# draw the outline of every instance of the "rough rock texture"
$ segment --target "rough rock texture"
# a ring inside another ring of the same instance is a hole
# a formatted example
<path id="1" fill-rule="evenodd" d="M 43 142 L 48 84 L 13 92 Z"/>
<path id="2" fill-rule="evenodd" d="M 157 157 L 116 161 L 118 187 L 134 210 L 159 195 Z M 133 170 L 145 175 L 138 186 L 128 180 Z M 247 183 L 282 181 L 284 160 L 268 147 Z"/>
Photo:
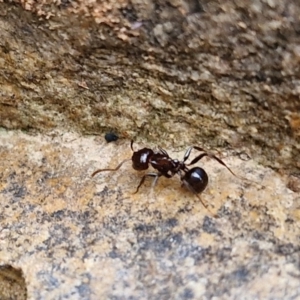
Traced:
<path id="1" fill-rule="evenodd" d="M 300 38 L 298 33 L 300 9 L 298 1 L 210 1 L 202 5 L 196 1 L 148 1 L 65 2 L 23 1 L 23 7 L 33 12 L 24 12 L 19 5 L 0 3 L 0 81 L 1 87 L 0 110 L 0 125 L 9 128 L 48 130 L 53 127 L 74 128 L 80 132 L 98 134 L 106 130 L 114 129 L 123 137 L 138 137 L 175 148 L 197 143 L 209 146 L 229 146 L 239 150 L 243 148 L 265 165 L 299 175 L 299 160 L 294 158 L 300 156 L 300 100 L 299 62 L 300 58 Z"/>
<path id="2" fill-rule="evenodd" d="M 221 156 L 227 164 L 241 176 L 247 176 L 248 182 L 233 176 L 223 167 L 214 161 L 203 161 L 203 165 L 210 177 L 210 185 L 202 195 L 212 211 L 218 214 L 219 218 L 213 218 L 194 195 L 182 188 L 178 178 L 161 179 L 153 192 L 148 180 L 138 194 L 133 194 L 141 176 L 127 163 L 116 173 L 101 173 L 92 180 L 91 173 L 99 168 L 114 167 L 122 160 L 131 156 L 129 143 L 109 144 L 91 138 L 83 138 L 73 134 L 59 134 L 48 136 L 29 136 L 22 133 L 1 131 L 0 164 L 0 217 L 0 254 L 1 262 L 21 270 L 25 279 L 28 299 L 128 299 L 294 299 L 300 298 L 299 269 L 300 196 L 286 187 L 287 181 L 270 169 L 260 166 L 253 160 L 243 160 L 235 156 Z M 170 152 L 173 158 L 181 158 L 183 153 Z"/>
<path id="3" fill-rule="evenodd" d="M 299 283 L 300 273 L 300 196 L 300 73 L 299 2 L 295 0 L 213 1 L 120 1 L 79 1 L 24 0 L 0 2 L 0 126 L 16 131 L 1 130 L 0 136 L 0 299 L 7 299 L 153 299 L 241 299 L 296 299 L 300 297 Z M 202 161 L 210 177 L 210 186 L 201 196 L 220 217 L 216 220 L 202 206 L 198 199 L 180 186 L 178 178 L 160 180 L 154 192 L 148 181 L 138 194 L 132 195 L 141 177 L 127 163 L 119 172 L 90 178 L 90 174 L 99 167 L 113 166 L 131 155 L 129 144 L 131 138 L 141 141 L 135 147 L 159 145 L 166 147 L 172 156 L 180 158 L 187 146 L 195 144 L 219 150 L 221 156 L 235 172 L 249 180 L 234 177 L 217 162 Z M 116 144 L 107 144 L 95 136 L 112 130 L 122 137 Z"/>

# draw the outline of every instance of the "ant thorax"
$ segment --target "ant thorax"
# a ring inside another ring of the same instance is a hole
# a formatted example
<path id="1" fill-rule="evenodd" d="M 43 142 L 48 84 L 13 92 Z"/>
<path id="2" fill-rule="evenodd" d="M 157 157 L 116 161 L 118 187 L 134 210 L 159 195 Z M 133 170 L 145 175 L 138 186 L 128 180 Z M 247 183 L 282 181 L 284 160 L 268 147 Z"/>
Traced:
<path id="1" fill-rule="evenodd" d="M 160 172 L 163 176 L 170 177 L 174 176 L 178 171 L 180 164 L 178 160 L 174 160 L 164 154 L 160 153 L 156 153 L 154 154 L 153 154 L 150 160 L 150 163 L 153 168 Z"/>

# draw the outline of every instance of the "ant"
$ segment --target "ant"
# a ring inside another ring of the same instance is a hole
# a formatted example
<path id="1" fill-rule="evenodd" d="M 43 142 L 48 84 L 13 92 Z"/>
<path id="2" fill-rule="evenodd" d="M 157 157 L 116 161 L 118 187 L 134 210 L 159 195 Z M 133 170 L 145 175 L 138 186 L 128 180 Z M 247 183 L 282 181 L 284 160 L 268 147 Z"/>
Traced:
<path id="1" fill-rule="evenodd" d="M 184 185 L 192 192 L 196 195 L 206 209 L 209 210 L 207 206 L 198 195 L 204 191 L 208 183 L 208 176 L 204 169 L 198 167 L 194 167 L 190 169 L 187 167 L 195 164 L 205 156 L 212 158 L 224 166 L 235 176 L 237 176 L 221 159 L 214 155 L 207 152 L 202 148 L 196 146 L 192 146 L 187 149 L 185 153 L 182 162 L 176 159 L 172 159 L 164 149 L 158 147 L 158 151 L 154 151 L 149 148 L 144 148 L 134 152 L 133 145 L 133 140 L 131 140 L 131 148 L 133 152 L 132 158 L 123 160 L 115 169 L 99 169 L 92 173 L 92 177 L 101 172 L 108 171 L 117 171 L 126 161 L 132 160 L 132 168 L 138 171 L 148 170 L 150 164 L 155 170 L 159 171 L 157 173 L 153 172 L 148 173 L 143 176 L 135 192 L 137 193 L 147 177 L 154 177 L 153 186 L 156 184 L 159 177 L 163 176 L 167 178 L 171 178 L 177 174 L 179 175 L 182 183 Z M 190 163 L 186 163 L 193 149 L 203 152 L 194 158 Z"/>

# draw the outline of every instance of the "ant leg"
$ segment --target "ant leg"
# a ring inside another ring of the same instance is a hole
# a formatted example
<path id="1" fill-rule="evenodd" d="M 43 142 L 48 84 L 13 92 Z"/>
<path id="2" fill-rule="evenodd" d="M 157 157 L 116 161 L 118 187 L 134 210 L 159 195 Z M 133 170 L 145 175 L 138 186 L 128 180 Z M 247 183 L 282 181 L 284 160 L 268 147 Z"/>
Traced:
<path id="1" fill-rule="evenodd" d="M 132 151 L 134 152 L 133 145 L 134 141 L 132 139 L 131 141 L 131 145 L 130 143 Z"/>
<path id="2" fill-rule="evenodd" d="M 205 209 L 207 209 L 207 210 L 213 217 L 218 218 L 218 215 L 214 214 L 204 202 L 202 199 L 196 192 L 191 185 L 184 181 L 183 180 L 184 174 L 183 176 L 182 172 L 179 172 L 179 175 L 181 179 L 181 185 L 184 186 L 194 194 L 199 200 Z"/>
<path id="3" fill-rule="evenodd" d="M 229 172 L 235 176 L 235 177 L 239 177 L 223 162 L 223 161 L 214 155 L 206 152 L 204 152 L 195 158 L 188 164 L 186 165 L 192 165 L 196 163 L 204 157 L 207 156 L 214 159 L 227 168 Z M 203 151 L 203 149 L 199 147 L 192 147 L 199 151 Z"/>
<path id="4" fill-rule="evenodd" d="M 203 206 L 214 218 L 218 218 L 218 215 L 214 214 L 204 202 L 191 185 L 187 183 L 187 182 L 183 180 L 184 174 L 183 175 L 181 171 L 179 171 L 178 174 L 180 177 L 181 181 L 181 185 L 182 187 L 184 186 L 194 194 L 200 201 Z M 188 169 L 186 168 L 187 170 L 188 172 Z M 186 170 L 184 171 L 185 173 L 186 171 Z"/>
<path id="5" fill-rule="evenodd" d="M 193 148 L 194 147 L 189 147 L 186 151 L 184 155 L 183 162 L 184 162 L 188 159 Z"/>
<path id="6" fill-rule="evenodd" d="M 158 147 L 158 148 L 162 154 L 163 154 L 167 157 L 169 158 L 169 156 L 167 152 L 167 151 L 160 147 Z"/>
<path id="7" fill-rule="evenodd" d="M 205 156 L 207 156 L 214 159 L 220 163 L 222 165 L 226 167 L 231 174 L 240 179 L 246 181 L 253 183 L 255 183 L 263 187 L 264 187 L 263 185 L 258 182 L 254 181 L 242 176 L 236 175 L 221 159 L 214 155 L 210 153 L 204 152 L 192 160 L 187 166 L 190 165 L 194 164 L 204 157 Z M 205 151 L 204 149 L 196 146 L 192 147 L 199 151 Z"/>
<path id="8" fill-rule="evenodd" d="M 162 175 L 158 173 L 147 173 L 149 174 L 145 174 L 142 178 L 134 194 L 136 194 L 139 190 L 139 189 L 143 184 L 147 176 L 148 177 L 154 177 L 154 182 L 153 180 L 152 187 L 154 187 L 156 185 L 158 178 Z"/>
<path id="9" fill-rule="evenodd" d="M 116 168 L 112 169 L 99 169 L 92 173 L 91 177 L 93 177 L 97 174 L 104 171 L 116 171 L 126 162 L 132 159 L 130 158 L 131 159 L 126 159 L 121 162 Z"/>
<path id="10" fill-rule="evenodd" d="M 204 202 L 198 194 L 194 193 L 198 199 L 199 199 L 201 203 L 207 210 L 214 218 L 219 218 L 219 216 L 213 213 L 209 208 Z"/>

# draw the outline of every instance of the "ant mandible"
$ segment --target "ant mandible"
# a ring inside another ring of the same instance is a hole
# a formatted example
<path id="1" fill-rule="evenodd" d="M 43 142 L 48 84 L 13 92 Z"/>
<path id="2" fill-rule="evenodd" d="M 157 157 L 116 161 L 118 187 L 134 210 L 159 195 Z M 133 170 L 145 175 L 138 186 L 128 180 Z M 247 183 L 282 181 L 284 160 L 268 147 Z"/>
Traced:
<path id="1" fill-rule="evenodd" d="M 150 164 L 155 170 L 159 171 L 156 173 L 148 173 L 143 176 L 135 192 L 137 193 L 147 177 L 154 177 L 153 186 L 155 185 L 159 177 L 163 176 L 170 178 L 177 174 L 179 175 L 182 183 L 185 186 L 198 197 L 204 207 L 209 210 L 207 206 L 198 195 L 199 194 L 204 191 L 208 183 L 208 176 L 204 169 L 198 167 L 194 167 L 190 169 L 187 167 L 195 164 L 205 156 L 212 158 L 224 166 L 235 176 L 235 174 L 223 161 L 214 155 L 205 151 L 203 148 L 196 146 L 192 146 L 187 149 L 185 153 L 182 162 L 176 159 L 172 159 L 164 149 L 158 147 L 158 151 L 154 151 L 149 148 L 144 148 L 134 152 L 133 145 L 133 139 L 131 142 L 131 148 L 133 152 L 132 158 L 123 160 L 115 169 L 99 169 L 92 173 L 92 177 L 101 172 L 108 171 L 117 171 L 126 161 L 132 160 L 132 168 L 138 171 L 148 170 Z M 192 149 L 203 152 L 194 158 L 190 163 L 186 163 L 191 153 Z"/>

